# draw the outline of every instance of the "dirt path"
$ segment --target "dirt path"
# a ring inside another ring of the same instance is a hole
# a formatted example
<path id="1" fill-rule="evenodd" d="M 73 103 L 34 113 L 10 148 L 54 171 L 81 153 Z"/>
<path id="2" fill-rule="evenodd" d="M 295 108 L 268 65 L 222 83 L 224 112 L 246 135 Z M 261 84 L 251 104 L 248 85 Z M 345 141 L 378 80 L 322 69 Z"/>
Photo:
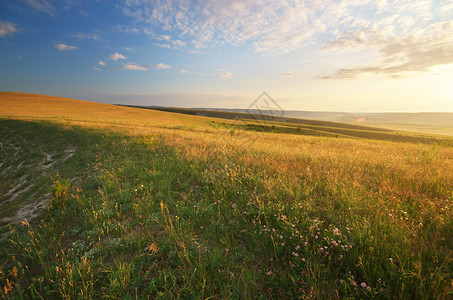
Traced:
<path id="1" fill-rule="evenodd" d="M 59 165 L 74 155 L 77 150 L 72 146 L 68 146 L 65 150 L 61 151 L 52 150 L 46 144 L 42 145 L 29 141 L 13 129 L 0 126 L 0 223 L 0 227 L 15 224 L 20 224 L 24 220 L 32 221 L 42 210 L 46 208 L 50 194 L 45 191 L 43 187 L 43 178 L 49 177 L 56 173 Z M 4 233 L 3 236 L 7 235 L 9 233 Z"/>

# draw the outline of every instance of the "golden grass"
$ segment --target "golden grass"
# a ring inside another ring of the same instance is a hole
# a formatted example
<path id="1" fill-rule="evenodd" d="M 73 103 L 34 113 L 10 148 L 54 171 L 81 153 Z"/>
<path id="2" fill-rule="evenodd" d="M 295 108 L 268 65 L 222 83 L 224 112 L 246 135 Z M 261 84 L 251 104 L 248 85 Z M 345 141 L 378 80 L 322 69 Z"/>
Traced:
<path id="1" fill-rule="evenodd" d="M 336 139 L 294 135 L 239 131 L 231 134 L 225 129 L 215 129 L 210 125 L 211 121 L 218 119 L 152 110 L 132 108 L 72 99 L 32 94 L 5 92 L 0 92 L 0 116 L 21 119 L 41 119 L 99 128 L 116 128 L 134 135 L 145 135 L 151 133 L 156 133 L 164 136 L 168 143 L 184 151 L 186 156 L 196 159 L 215 153 L 227 156 L 231 153 L 239 150 L 262 153 L 266 158 L 262 163 L 279 166 L 277 171 L 282 172 L 285 167 L 293 172 L 299 168 L 300 157 L 309 156 L 314 160 L 329 162 L 341 169 L 350 169 L 351 165 L 366 164 L 368 169 L 384 164 L 388 170 L 396 170 L 407 179 L 433 178 L 453 182 L 453 147 L 439 147 L 433 150 L 431 145 L 421 145 L 406 143 L 377 142 L 366 140 Z M 356 173 L 356 176 L 361 177 L 363 173 Z"/>
<path id="2" fill-rule="evenodd" d="M 51 120 L 59 122 L 67 122 L 98 127 L 121 126 L 165 127 L 194 126 L 201 128 L 208 128 L 209 118 L 205 118 L 152 110 L 146 110 L 93 102 L 50 96 L 32 94 L 9 92 L 0 92 L 0 117 L 8 117 L 18 119 L 40 119 Z"/>

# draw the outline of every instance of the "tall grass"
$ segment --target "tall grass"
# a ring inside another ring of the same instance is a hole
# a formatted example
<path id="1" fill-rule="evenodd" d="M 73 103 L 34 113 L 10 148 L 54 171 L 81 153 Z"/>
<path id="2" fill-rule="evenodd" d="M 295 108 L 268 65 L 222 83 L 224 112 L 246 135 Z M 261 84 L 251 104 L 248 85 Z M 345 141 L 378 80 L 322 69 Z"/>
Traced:
<path id="1" fill-rule="evenodd" d="M 23 131 L 29 126 L 39 126 L 44 137 L 51 128 L 68 135 L 78 151 L 48 177 L 48 189 L 54 193 L 46 211 L 33 222 L 25 222 L 0 243 L 0 285 L 2 297 L 83 298 L 311 298 L 397 298 L 416 299 L 452 297 L 453 183 L 453 147 L 444 145 L 425 145 L 249 132 L 229 132 L 223 129 L 118 127 L 113 131 L 38 123 L 24 122 Z M 67 193 L 56 193 L 67 188 Z M 8 122 L 4 126 L 17 126 Z"/>

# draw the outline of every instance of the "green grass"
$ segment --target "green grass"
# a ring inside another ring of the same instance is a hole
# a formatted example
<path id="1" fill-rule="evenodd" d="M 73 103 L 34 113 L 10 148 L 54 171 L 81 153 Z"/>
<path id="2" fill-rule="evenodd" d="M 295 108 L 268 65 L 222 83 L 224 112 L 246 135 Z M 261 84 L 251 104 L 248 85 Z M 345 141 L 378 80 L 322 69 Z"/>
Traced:
<path id="1" fill-rule="evenodd" d="M 15 138 L 20 148 L 17 160 L 13 151 L 2 152 L 2 162 L 16 167 L 29 156 L 31 163 L 27 170 L 2 173 L 1 194 L 25 174 L 40 177 L 33 188 L 41 192 L 30 198 L 24 194 L 15 200 L 16 208 L 49 196 L 48 205 L 37 218 L 12 227 L 8 237 L 0 241 L 0 293 L 2 297 L 49 298 L 246 298 L 394 298 L 417 299 L 452 297 L 453 252 L 452 183 L 453 150 L 447 145 L 421 145 L 315 137 L 276 135 L 269 133 L 243 133 L 245 139 L 254 137 L 256 142 L 245 148 L 231 143 L 230 135 L 219 129 L 200 131 L 187 127 L 154 129 L 141 134 L 125 131 L 85 128 L 46 122 L 1 120 L 1 142 Z M 43 161 L 42 151 L 61 158 L 44 172 L 38 161 Z M 75 149 L 74 155 L 64 161 L 64 150 Z M 2 218 L 8 214 L 2 209 Z"/>

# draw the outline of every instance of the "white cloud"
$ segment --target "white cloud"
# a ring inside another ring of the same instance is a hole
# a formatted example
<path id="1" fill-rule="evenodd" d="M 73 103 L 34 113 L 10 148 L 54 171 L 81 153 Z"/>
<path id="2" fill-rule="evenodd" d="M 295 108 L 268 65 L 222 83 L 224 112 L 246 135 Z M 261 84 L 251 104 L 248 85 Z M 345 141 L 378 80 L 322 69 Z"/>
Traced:
<path id="1" fill-rule="evenodd" d="M 61 43 L 59 44 L 55 44 L 55 46 L 58 50 L 65 51 L 70 50 L 74 50 L 79 49 L 75 46 L 68 45 Z"/>
<path id="2" fill-rule="evenodd" d="M 442 13 L 451 13 L 453 10 L 453 0 L 447 0 L 443 2 L 443 4 L 440 9 Z"/>
<path id="3" fill-rule="evenodd" d="M 122 69 L 125 70 L 134 70 L 145 71 L 148 69 L 143 66 L 139 65 L 138 65 L 134 63 L 129 63 L 125 65 L 124 65 Z"/>
<path id="4" fill-rule="evenodd" d="M 326 50 L 347 49 L 358 49 L 366 47 L 373 47 L 380 56 L 380 61 L 377 63 L 372 63 L 362 66 L 343 68 L 319 77 L 323 79 L 345 79 L 354 78 L 362 74 L 372 73 L 379 74 L 387 74 L 393 78 L 397 78 L 421 72 L 426 72 L 435 66 L 453 63 L 453 21 L 447 22 L 440 22 L 432 24 L 426 28 L 414 30 L 406 35 L 398 37 L 381 31 L 377 31 L 361 29 L 360 31 L 350 32 L 336 40 L 330 41 L 325 46 Z"/>
<path id="5" fill-rule="evenodd" d="M 178 72 L 182 74 L 184 74 L 189 73 L 189 72 L 183 69 L 180 69 Z"/>
<path id="6" fill-rule="evenodd" d="M 160 63 L 156 65 L 152 68 L 159 69 L 168 69 L 172 68 L 168 65 L 161 63 Z"/>
<path id="7" fill-rule="evenodd" d="M 220 75 L 220 78 L 225 79 L 230 79 L 232 78 L 232 74 L 230 72 L 226 72 Z"/>
<path id="8" fill-rule="evenodd" d="M 209 0 L 131 0 L 126 2 L 123 12 L 132 19 L 136 27 L 156 40 L 159 47 L 177 49 L 186 48 L 190 51 L 227 44 L 231 45 L 251 47 L 257 52 L 266 53 L 287 52 L 309 46 L 315 46 L 314 39 L 320 44 L 327 38 L 337 39 L 360 31 L 375 32 L 379 36 L 391 35 L 397 37 L 406 34 L 417 27 L 424 26 L 433 20 L 434 16 L 442 11 L 449 11 L 453 5 L 450 0 L 444 4 L 437 4 L 432 0 L 397 0 L 393 1 L 379 0 L 309 0 L 305 1 L 287 0 L 231 0 L 227 1 Z M 351 39 L 344 49 L 340 43 L 335 44 L 338 49 L 347 50 L 355 48 Z"/>
<path id="9" fill-rule="evenodd" d="M 171 49 L 172 47 L 171 45 L 167 44 L 161 44 L 155 43 L 154 45 L 158 47 L 163 48 Z"/>
<path id="10" fill-rule="evenodd" d="M 106 66 L 106 63 L 103 61 L 101 60 L 97 63 L 102 66 Z"/>
<path id="11" fill-rule="evenodd" d="M 184 47 L 188 44 L 184 41 L 179 39 L 173 39 L 172 36 L 166 34 L 162 35 L 157 34 L 152 30 L 148 28 L 146 28 L 142 31 L 146 34 L 150 36 L 156 40 L 160 42 L 161 43 L 157 43 L 153 44 L 155 45 L 162 48 L 175 49 L 180 49 Z"/>
<path id="12" fill-rule="evenodd" d="M 49 3 L 48 1 L 44 0 L 24 0 L 25 2 L 35 10 L 51 15 L 53 15 L 55 14 L 55 10 L 54 6 Z"/>
<path id="13" fill-rule="evenodd" d="M 101 39 L 101 35 L 99 31 L 96 31 L 92 33 L 79 33 L 75 34 L 75 38 L 76 37 L 80 39 L 86 39 L 99 40 Z"/>
<path id="14" fill-rule="evenodd" d="M 128 58 L 123 55 L 118 53 L 114 53 L 116 54 L 113 54 L 109 57 L 113 60 L 116 61 L 120 59 L 126 59 Z"/>
<path id="15" fill-rule="evenodd" d="M 238 0 L 220 1 L 208 0 L 188 1 L 184 0 L 176 1 L 158 1 L 136 0 L 127 2 L 123 12 L 133 19 L 136 24 L 141 24 L 144 28 L 144 32 L 151 35 L 163 45 L 167 45 L 177 48 L 186 47 L 189 42 L 192 48 L 200 49 L 220 44 L 242 45 L 250 42 L 256 51 L 261 52 L 290 51 L 301 45 L 316 32 L 324 31 L 325 27 L 318 18 L 316 8 L 311 8 L 291 0 L 283 1 L 261 0 Z M 158 26 L 165 34 L 157 35 L 150 29 Z"/>
<path id="16" fill-rule="evenodd" d="M 169 69 L 172 67 L 170 66 L 162 63 L 156 64 L 158 65 L 146 64 L 142 64 L 144 65 L 133 63 L 127 63 L 120 69 L 127 70 L 133 70 L 146 71 L 150 69 Z"/>
<path id="17" fill-rule="evenodd" d="M 101 69 L 97 67 L 94 67 L 93 70 L 97 71 L 101 71 Z"/>
<path id="18" fill-rule="evenodd" d="M 307 78 L 313 75 L 310 74 L 294 72 L 284 72 L 286 73 L 281 73 L 281 76 L 284 76 L 288 78 Z"/>
<path id="19" fill-rule="evenodd" d="M 0 37 L 12 36 L 19 31 L 19 29 L 16 24 L 6 21 L 1 21 L 0 24 Z"/>
<path id="20" fill-rule="evenodd" d="M 141 31 L 137 28 L 129 26 L 121 25 L 119 25 L 112 28 L 120 32 L 125 33 L 137 33 Z"/>

